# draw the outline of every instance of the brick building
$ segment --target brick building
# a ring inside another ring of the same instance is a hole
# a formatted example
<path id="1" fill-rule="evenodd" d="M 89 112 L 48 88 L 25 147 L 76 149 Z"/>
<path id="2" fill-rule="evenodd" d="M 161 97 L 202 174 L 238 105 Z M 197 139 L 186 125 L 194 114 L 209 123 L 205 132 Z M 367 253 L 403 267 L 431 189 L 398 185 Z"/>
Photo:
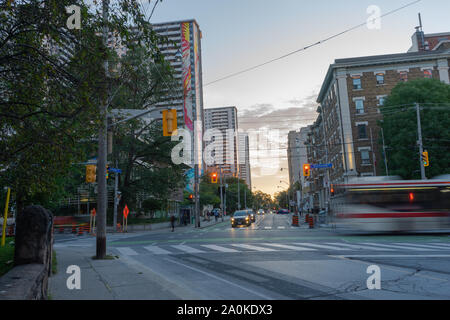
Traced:
<path id="1" fill-rule="evenodd" d="M 317 100 L 319 114 L 309 133 L 309 138 L 307 142 L 308 158 L 311 163 L 333 163 L 333 169 L 324 169 L 312 170 L 309 180 L 312 184 L 309 195 L 311 206 L 325 208 L 329 199 L 329 192 L 330 184 L 344 182 L 347 176 L 371 176 L 384 174 L 378 168 L 377 164 L 381 163 L 379 142 L 380 129 L 376 122 L 382 119 L 380 108 L 391 91 L 400 81 L 407 81 L 419 78 L 434 78 L 449 84 L 450 75 L 449 71 L 450 57 L 450 33 L 444 33 L 427 35 L 419 30 L 412 36 L 413 44 L 407 53 L 360 57 L 335 60 L 334 64 L 330 65 Z"/>

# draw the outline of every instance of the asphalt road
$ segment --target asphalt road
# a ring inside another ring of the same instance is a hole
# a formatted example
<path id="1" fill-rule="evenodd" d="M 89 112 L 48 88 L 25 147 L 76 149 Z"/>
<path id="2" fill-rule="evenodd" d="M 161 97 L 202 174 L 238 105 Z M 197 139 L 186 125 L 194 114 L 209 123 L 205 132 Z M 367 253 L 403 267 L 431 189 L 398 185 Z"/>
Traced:
<path id="1" fill-rule="evenodd" d="M 292 215 L 269 215 L 260 216 L 250 227 L 232 228 L 229 221 L 202 229 L 178 228 L 173 232 L 164 230 L 141 233 L 108 235 L 108 251 L 118 255 L 123 263 L 147 269 L 170 282 L 182 287 L 190 299 L 366 299 L 450 299 L 450 233 L 426 233 L 395 235 L 391 234 L 376 235 L 368 234 L 352 235 L 325 228 L 310 229 L 305 226 L 291 227 Z M 70 235 L 57 235 L 55 246 L 61 250 L 69 246 L 93 246 L 96 240 L 91 237 L 78 237 Z M 374 265 L 380 270 L 381 289 L 368 289 L 367 280 L 373 274 L 366 269 Z"/>

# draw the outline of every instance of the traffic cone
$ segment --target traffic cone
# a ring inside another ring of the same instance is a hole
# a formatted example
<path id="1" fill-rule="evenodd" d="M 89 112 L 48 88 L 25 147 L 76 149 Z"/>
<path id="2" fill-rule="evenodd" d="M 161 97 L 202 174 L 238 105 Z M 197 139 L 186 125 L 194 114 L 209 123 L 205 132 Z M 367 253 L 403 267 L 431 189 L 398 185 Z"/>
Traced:
<path id="1" fill-rule="evenodd" d="M 122 232 L 121 224 L 119 223 L 117 223 L 117 230 L 118 232 Z"/>
<path id="2" fill-rule="evenodd" d="M 78 229 L 78 236 L 79 236 L 83 235 L 84 229 L 84 227 L 83 226 L 79 226 Z"/>
<path id="3" fill-rule="evenodd" d="M 309 214 L 306 214 L 305 217 L 305 223 L 308 223 L 309 221 Z"/>
<path id="4" fill-rule="evenodd" d="M 74 223 L 72 226 L 72 233 L 75 234 L 77 233 L 76 229 L 76 225 Z"/>
<path id="5" fill-rule="evenodd" d="M 314 228 L 314 221 L 313 216 L 310 216 L 309 219 L 309 227 L 310 229 Z"/>
<path id="6" fill-rule="evenodd" d="M 65 227 L 61 226 L 59 228 L 59 233 L 64 233 L 64 228 Z"/>

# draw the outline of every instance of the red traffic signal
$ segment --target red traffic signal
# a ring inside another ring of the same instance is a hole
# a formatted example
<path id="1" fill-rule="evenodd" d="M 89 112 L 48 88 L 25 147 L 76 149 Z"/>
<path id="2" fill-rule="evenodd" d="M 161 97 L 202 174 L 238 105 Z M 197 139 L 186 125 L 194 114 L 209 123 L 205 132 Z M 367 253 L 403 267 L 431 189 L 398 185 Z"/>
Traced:
<path id="1" fill-rule="evenodd" d="M 191 200 L 193 200 L 193 194 L 190 194 L 188 198 Z"/>
<path id="2" fill-rule="evenodd" d="M 211 175 L 211 183 L 217 183 L 218 181 L 218 174 L 215 172 L 214 171 Z"/>
<path id="3" fill-rule="evenodd" d="M 310 164 L 304 164 L 303 167 L 303 174 L 305 177 L 310 176 Z"/>

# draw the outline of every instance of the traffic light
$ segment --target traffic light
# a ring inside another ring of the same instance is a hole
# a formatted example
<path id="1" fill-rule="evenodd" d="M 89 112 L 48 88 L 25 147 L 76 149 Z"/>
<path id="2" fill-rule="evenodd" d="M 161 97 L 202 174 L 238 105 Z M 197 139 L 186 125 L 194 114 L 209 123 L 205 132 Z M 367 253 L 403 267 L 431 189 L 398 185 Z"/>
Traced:
<path id="1" fill-rule="evenodd" d="M 427 150 L 426 152 L 425 150 L 422 154 L 422 159 L 424 167 L 428 167 L 429 165 L 429 158 Z"/>
<path id="2" fill-rule="evenodd" d="M 310 176 L 310 164 L 303 164 L 303 175 L 306 177 Z"/>
<path id="3" fill-rule="evenodd" d="M 172 134 L 176 129 L 177 131 L 177 113 L 176 109 L 172 109 L 170 110 L 164 110 L 162 111 L 163 117 L 163 136 L 172 136 Z"/>
<path id="4" fill-rule="evenodd" d="M 194 199 L 194 198 L 193 194 L 189 194 L 189 197 L 188 195 L 189 200 L 193 201 Z"/>
<path id="5" fill-rule="evenodd" d="M 110 178 L 109 177 L 109 165 L 107 165 L 106 168 L 106 179 Z"/>
<path id="6" fill-rule="evenodd" d="M 95 183 L 96 181 L 96 165 L 86 165 L 86 183 Z"/>
<path id="7" fill-rule="evenodd" d="M 214 171 L 211 175 L 211 183 L 217 183 L 218 181 L 218 174 L 215 172 Z"/>

